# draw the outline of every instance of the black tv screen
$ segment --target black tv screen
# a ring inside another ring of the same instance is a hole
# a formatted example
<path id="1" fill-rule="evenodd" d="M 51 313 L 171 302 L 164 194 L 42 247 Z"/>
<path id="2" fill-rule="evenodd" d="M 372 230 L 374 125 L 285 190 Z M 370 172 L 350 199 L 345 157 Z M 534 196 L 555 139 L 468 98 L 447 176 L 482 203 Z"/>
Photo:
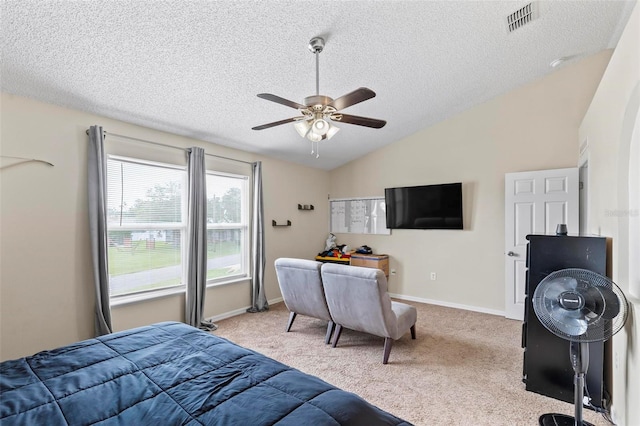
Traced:
<path id="1" fill-rule="evenodd" d="M 386 220 L 386 227 L 390 229 L 463 229 L 462 188 L 462 183 L 430 185 L 392 188 L 385 188 Z"/>

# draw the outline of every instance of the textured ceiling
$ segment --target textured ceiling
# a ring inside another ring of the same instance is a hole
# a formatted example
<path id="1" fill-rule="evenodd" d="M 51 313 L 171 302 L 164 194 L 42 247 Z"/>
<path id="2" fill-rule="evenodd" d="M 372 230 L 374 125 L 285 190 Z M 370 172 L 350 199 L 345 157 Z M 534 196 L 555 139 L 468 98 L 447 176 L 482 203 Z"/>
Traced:
<path id="1" fill-rule="evenodd" d="M 529 2 L 523 1 L 61 1 L 3 0 L 1 6 L 2 87 L 3 91 L 158 129 L 329 170 L 553 71 L 548 63 L 559 57 L 589 54 L 615 46 L 635 1 L 538 1 L 539 18 L 509 34 L 505 18 Z M 255 97 L 259 93 L 272 93 L 299 103 L 315 92 L 315 58 L 306 47 L 311 38 L 320 35 L 326 39 L 326 47 L 320 55 L 320 93 L 336 98 L 362 86 L 375 90 L 377 97 L 346 109 L 345 113 L 387 120 L 388 124 L 380 130 L 345 124 L 333 139 L 321 143 L 319 159 L 310 154 L 310 142 L 299 137 L 291 123 L 256 132 L 250 127 L 299 115 L 296 110 Z"/>

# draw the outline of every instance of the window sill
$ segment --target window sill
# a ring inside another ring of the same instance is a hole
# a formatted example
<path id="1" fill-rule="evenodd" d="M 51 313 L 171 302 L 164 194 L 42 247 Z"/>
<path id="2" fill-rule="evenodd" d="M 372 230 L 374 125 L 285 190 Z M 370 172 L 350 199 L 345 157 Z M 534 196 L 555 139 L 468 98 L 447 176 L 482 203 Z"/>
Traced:
<path id="1" fill-rule="evenodd" d="M 233 284 L 241 282 L 250 281 L 252 277 L 248 276 L 244 276 L 242 277 L 238 277 L 233 279 L 217 282 L 208 283 L 206 287 L 210 288 L 228 285 L 229 284 Z"/>
<path id="2" fill-rule="evenodd" d="M 173 288 L 145 293 L 134 294 L 130 295 L 118 296 L 110 299 L 110 303 L 111 307 L 114 307 L 132 304 L 154 299 L 172 296 L 185 293 L 185 287 L 179 287 L 177 288 Z"/>
<path id="3" fill-rule="evenodd" d="M 183 286 L 178 288 L 173 288 L 145 293 L 119 296 L 110 299 L 110 306 L 115 307 L 133 304 L 150 300 L 182 294 L 184 294 L 186 290 Z M 230 280 L 218 282 L 210 283 L 207 284 L 207 289 L 241 282 L 250 281 L 252 277 L 249 276 L 245 277 L 240 277 Z"/>

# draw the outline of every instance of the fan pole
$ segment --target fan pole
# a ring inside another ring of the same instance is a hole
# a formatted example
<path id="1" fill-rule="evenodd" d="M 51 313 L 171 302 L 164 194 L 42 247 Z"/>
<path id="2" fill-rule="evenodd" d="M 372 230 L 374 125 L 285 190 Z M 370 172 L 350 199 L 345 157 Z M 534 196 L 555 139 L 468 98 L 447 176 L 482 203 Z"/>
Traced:
<path id="1" fill-rule="evenodd" d="M 575 373 L 574 380 L 574 395 L 575 425 L 578 426 L 583 426 L 583 406 L 584 388 L 585 374 L 588 368 L 589 359 L 588 342 L 578 342 L 570 341 L 570 360 Z"/>
<path id="2" fill-rule="evenodd" d="M 321 53 L 317 50 L 315 51 L 316 67 L 316 95 L 319 96 L 319 53 Z"/>
<path id="3" fill-rule="evenodd" d="M 315 55 L 316 61 L 316 96 L 319 96 L 319 54 L 323 51 L 325 40 L 321 37 L 315 37 L 310 40 L 308 48 Z"/>

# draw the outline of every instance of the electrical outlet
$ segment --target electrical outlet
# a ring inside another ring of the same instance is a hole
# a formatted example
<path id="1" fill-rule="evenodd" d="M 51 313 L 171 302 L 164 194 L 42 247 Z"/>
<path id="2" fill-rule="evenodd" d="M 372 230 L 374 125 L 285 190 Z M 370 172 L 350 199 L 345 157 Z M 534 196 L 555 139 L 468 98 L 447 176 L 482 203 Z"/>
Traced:
<path id="1" fill-rule="evenodd" d="M 437 279 L 437 275 L 436 272 L 431 272 L 430 275 L 430 280 L 435 281 Z"/>
<path id="2" fill-rule="evenodd" d="M 391 269 L 390 271 L 390 275 L 396 275 L 396 271 L 395 269 Z"/>

